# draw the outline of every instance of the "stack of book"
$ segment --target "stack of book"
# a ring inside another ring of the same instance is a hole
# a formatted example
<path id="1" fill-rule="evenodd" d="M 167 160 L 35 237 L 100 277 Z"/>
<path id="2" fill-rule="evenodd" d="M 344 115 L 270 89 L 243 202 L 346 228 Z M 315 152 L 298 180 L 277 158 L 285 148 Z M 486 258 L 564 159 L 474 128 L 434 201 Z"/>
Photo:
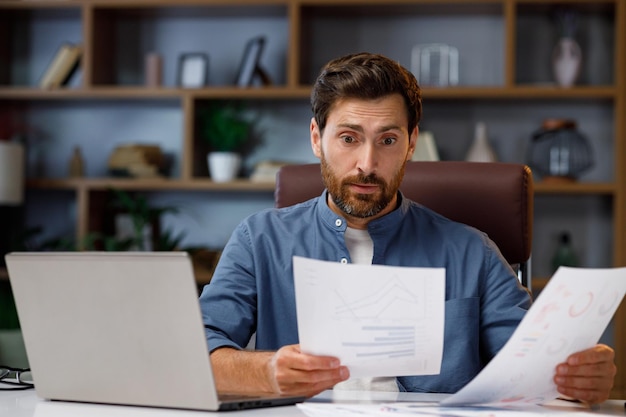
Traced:
<path id="1" fill-rule="evenodd" d="M 66 84 L 77 69 L 79 64 L 83 49 L 81 45 L 66 43 L 60 47 L 40 80 L 40 87 L 46 89 L 53 89 L 58 88 Z"/>
<path id="2" fill-rule="evenodd" d="M 167 162 L 166 158 L 159 147 L 154 145 L 142 145 L 132 144 L 130 145 L 122 145 L 115 148 L 108 161 L 108 168 L 111 175 L 121 177 L 160 177 L 165 170 Z"/>
<path id="3" fill-rule="evenodd" d="M 272 161 L 266 160 L 258 163 L 255 167 L 253 172 L 250 177 L 251 182 L 269 182 L 267 183 L 275 182 L 277 174 L 281 167 L 288 164 L 287 162 L 279 161 Z"/>

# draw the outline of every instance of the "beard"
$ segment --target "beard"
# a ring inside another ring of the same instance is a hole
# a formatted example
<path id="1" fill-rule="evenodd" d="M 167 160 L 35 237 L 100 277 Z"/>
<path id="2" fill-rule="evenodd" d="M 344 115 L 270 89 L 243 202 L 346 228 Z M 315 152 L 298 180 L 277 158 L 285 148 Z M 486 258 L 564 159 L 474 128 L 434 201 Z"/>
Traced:
<path id="1" fill-rule="evenodd" d="M 342 180 L 337 177 L 331 167 L 327 162 L 322 151 L 321 158 L 321 172 L 324 183 L 334 204 L 347 215 L 359 218 L 366 218 L 374 216 L 378 214 L 390 204 L 397 192 L 404 176 L 406 162 L 404 162 L 392 178 L 389 184 L 374 174 L 367 175 L 359 175 L 348 177 Z M 372 194 L 367 194 L 353 193 L 350 189 L 350 185 L 355 183 L 364 184 L 376 184 L 379 188 L 379 192 Z"/>

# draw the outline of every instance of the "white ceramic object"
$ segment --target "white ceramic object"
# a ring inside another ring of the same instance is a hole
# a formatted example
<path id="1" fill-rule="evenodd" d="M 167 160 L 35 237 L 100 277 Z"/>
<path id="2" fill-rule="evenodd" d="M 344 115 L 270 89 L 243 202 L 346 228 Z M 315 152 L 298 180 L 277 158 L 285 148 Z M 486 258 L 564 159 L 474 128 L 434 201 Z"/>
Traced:
<path id="1" fill-rule="evenodd" d="M 466 161 L 473 162 L 496 162 L 497 160 L 496 155 L 488 140 L 487 129 L 484 122 L 477 122 L 475 129 L 474 140 L 469 149 L 466 155 Z"/>
<path id="2" fill-rule="evenodd" d="M 241 164 L 241 157 L 239 154 L 232 152 L 210 152 L 207 158 L 210 177 L 215 182 L 226 182 L 234 180 L 238 175 Z"/>
<path id="3" fill-rule="evenodd" d="M 570 87 L 574 85 L 579 75 L 582 59 L 582 52 L 580 47 L 574 39 L 565 37 L 559 40 L 554 49 L 552 55 L 554 76 L 558 85 L 562 87 Z"/>

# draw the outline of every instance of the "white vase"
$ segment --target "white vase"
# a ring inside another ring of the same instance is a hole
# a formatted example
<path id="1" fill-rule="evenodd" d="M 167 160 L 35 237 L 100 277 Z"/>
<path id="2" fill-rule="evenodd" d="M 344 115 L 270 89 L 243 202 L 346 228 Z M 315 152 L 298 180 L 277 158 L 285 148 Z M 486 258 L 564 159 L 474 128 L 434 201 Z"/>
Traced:
<path id="1" fill-rule="evenodd" d="M 497 161 L 496 155 L 488 140 L 486 126 L 484 122 L 478 122 L 475 127 L 474 140 L 469 149 L 466 155 L 466 161 L 473 162 L 493 162 Z"/>
<path id="2" fill-rule="evenodd" d="M 241 164 L 241 157 L 239 154 L 232 152 L 210 152 L 207 158 L 210 177 L 215 182 L 226 182 L 234 180 L 238 175 Z"/>
<path id="3" fill-rule="evenodd" d="M 24 192 L 24 149 L 23 145 L 19 143 L 0 140 L 0 205 L 18 205 L 23 202 Z"/>
<path id="4" fill-rule="evenodd" d="M 553 50 L 552 57 L 553 72 L 557 84 L 562 87 L 571 87 L 577 80 L 580 70 L 582 59 L 582 52 L 580 47 L 576 41 L 572 38 L 564 37 L 559 40 Z"/>

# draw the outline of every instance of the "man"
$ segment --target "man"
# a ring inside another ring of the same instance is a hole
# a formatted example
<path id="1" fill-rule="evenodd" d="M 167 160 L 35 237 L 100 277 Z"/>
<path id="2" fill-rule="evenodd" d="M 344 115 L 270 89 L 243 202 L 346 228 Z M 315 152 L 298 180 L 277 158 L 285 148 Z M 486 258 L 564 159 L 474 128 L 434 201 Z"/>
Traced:
<path id="1" fill-rule="evenodd" d="M 530 298 L 492 241 L 475 229 L 453 222 L 403 197 L 398 190 L 407 164 L 415 149 L 421 112 L 421 91 L 413 75 L 398 64 L 382 56 L 363 53 L 340 58 L 325 65 L 313 88 L 310 138 L 313 152 L 321 161 L 321 172 L 327 190 L 319 197 L 293 207 L 266 210 L 248 217 L 237 227 L 223 252 L 211 283 L 205 287 L 200 299 L 218 390 L 234 392 L 266 391 L 311 396 L 349 379 L 349 370 L 335 358 L 309 355 L 299 350 L 293 282 L 292 255 L 332 261 L 446 268 L 446 293 L 444 355 L 440 374 L 356 381 L 371 389 L 435 392 L 455 392 L 472 379 L 507 341 L 530 305 Z M 554 379 L 560 393 L 591 403 L 600 402 L 608 398 L 616 370 L 611 347 L 599 345 L 571 357 L 557 368 Z M 243 350 L 256 332 L 256 351 Z"/>

